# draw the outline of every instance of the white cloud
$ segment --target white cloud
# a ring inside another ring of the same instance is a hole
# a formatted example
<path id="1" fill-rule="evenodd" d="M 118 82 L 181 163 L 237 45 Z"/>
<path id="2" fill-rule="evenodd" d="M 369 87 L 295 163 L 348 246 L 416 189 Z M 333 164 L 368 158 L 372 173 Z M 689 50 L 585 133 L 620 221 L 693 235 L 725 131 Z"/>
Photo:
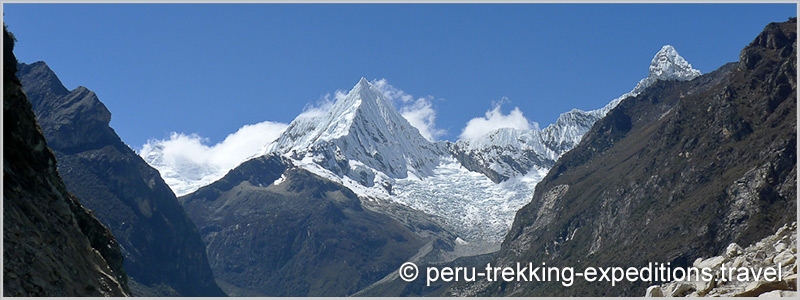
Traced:
<path id="1" fill-rule="evenodd" d="M 347 92 L 340 90 L 336 90 L 333 95 L 329 94 L 325 94 L 316 104 L 309 103 L 305 105 L 302 112 L 295 118 L 314 118 L 322 116 L 328 113 L 336 101 L 343 99 L 347 94 Z"/>
<path id="2" fill-rule="evenodd" d="M 503 104 L 509 101 L 504 97 L 502 101 L 492 103 L 493 108 L 486 112 L 484 117 L 480 117 L 474 118 L 468 121 L 459 138 L 467 140 L 475 140 L 480 138 L 491 132 L 501 128 L 510 128 L 526 130 L 538 129 L 538 124 L 534 122 L 529 122 L 520 109 L 516 106 L 509 114 L 504 115 L 501 109 Z"/>
<path id="3" fill-rule="evenodd" d="M 213 145 L 208 145 L 208 139 L 202 137 L 197 134 L 171 133 L 170 138 L 161 140 L 152 139 L 142 146 L 139 153 L 150 165 L 159 170 L 165 181 L 178 196 L 190 193 L 198 188 L 213 182 L 224 176 L 227 172 L 255 154 L 264 145 L 275 140 L 286 128 L 288 124 L 265 121 L 257 124 L 245 125 L 235 132 L 229 135 L 222 141 Z"/>
<path id="4" fill-rule="evenodd" d="M 401 107 L 400 112 L 404 118 L 406 118 L 412 126 L 416 127 L 425 138 L 430 141 L 436 141 L 437 138 L 445 134 L 445 130 L 437 129 L 435 125 L 435 121 L 436 113 L 432 106 L 432 104 L 429 99 L 419 98 L 414 103 L 407 106 Z"/>
<path id="5" fill-rule="evenodd" d="M 436 128 L 435 120 L 436 118 L 436 113 L 432 103 L 435 97 L 429 96 L 417 98 L 389 84 L 387 80 L 382 78 L 373 80 L 371 84 L 380 90 L 395 106 L 404 118 L 414 127 L 418 129 L 421 135 L 430 141 L 435 141 L 447 132 L 445 130 Z"/>
<path id="6" fill-rule="evenodd" d="M 414 97 L 395 87 L 389 84 L 385 78 L 371 80 L 371 84 L 383 92 L 385 96 L 392 100 L 396 102 L 403 103 L 407 103 L 415 99 Z"/>

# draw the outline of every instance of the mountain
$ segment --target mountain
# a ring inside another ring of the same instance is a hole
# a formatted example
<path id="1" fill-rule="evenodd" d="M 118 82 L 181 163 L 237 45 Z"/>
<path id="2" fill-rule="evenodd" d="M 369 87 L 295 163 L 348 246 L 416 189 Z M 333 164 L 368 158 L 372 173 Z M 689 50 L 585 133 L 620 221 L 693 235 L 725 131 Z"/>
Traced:
<path id="1" fill-rule="evenodd" d="M 726 64 L 715 71 L 688 81 L 658 80 L 634 96 L 624 99 L 602 119 L 596 122 L 577 147 L 561 156 L 537 187 L 531 202 L 520 209 L 493 265 L 510 265 L 515 262 L 545 262 L 550 265 L 575 267 L 645 266 L 650 262 L 670 263 L 674 266 L 687 267 L 697 258 L 713 256 L 732 243 L 747 245 L 770 235 L 782 226 L 796 220 L 796 134 L 796 35 L 796 17 L 786 22 L 769 24 L 753 42 L 743 49 L 738 62 Z M 565 289 L 560 283 L 518 284 L 486 281 L 453 287 L 451 293 L 461 295 L 639 295 L 647 288 L 648 282 L 623 282 L 610 289 L 607 282 L 589 282 L 577 280 L 573 286 Z"/>
<path id="2" fill-rule="evenodd" d="M 276 141 L 267 146 L 263 154 L 270 153 L 278 153 L 304 164 L 312 163 L 325 169 L 340 177 L 345 176 L 366 187 L 383 184 L 388 178 L 405 178 L 409 176 L 422 177 L 431 174 L 438 163 L 442 150 L 435 144 L 428 141 L 403 117 L 395 109 L 392 104 L 380 90 L 369 83 L 365 78 L 361 79 L 345 98 L 335 102 L 327 113 L 302 114 L 292 122 Z"/>
<path id="3" fill-rule="evenodd" d="M 199 164 L 182 157 L 173 162 L 167 162 L 167 157 L 165 154 L 165 145 L 155 143 L 153 144 L 146 144 L 139 153 L 146 162 L 154 168 L 158 170 L 164 180 L 170 187 L 177 196 L 185 195 L 213 182 L 224 176 L 226 170 L 221 170 L 209 164 Z"/>
<path id="4" fill-rule="evenodd" d="M 78 196 L 86 207 L 92 209 L 99 219 L 110 228 L 122 248 L 125 269 L 130 278 L 131 291 L 138 296 L 224 296 L 215 282 L 206 257 L 205 248 L 195 227 L 157 171 L 151 167 L 122 141 L 109 125 L 111 114 L 93 92 L 82 86 L 70 91 L 63 86 L 54 72 L 43 61 L 31 64 L 18 64 L 18 75 L 47 141 L 56 156 L 58 169 L 68 190 Z"/>
<path id="5" fill-rule="evenodd" d="M 440 260 L 441 252 L 452 250 L 454 237 L 422 214 L 397 206 L 391 216 L 384 211 L 375 211 L 348 188 L 296 166 L 292 160 L 273 154 L 249 160 L 231 171 L 223 178 L 179 199 L 198 226 L 207 246 L 212 268 L 219 282 L 233 296 L 347 296 L 356 292 L 387 275 L 396 273 L 397 267 L 407 261 Z"/>
<path id="6" fill-rule="evenodd" d="M 287 296 L 372 294 L 390 287 L 373 285 L 374 281 L 396 282 L 395 270 L 403 260 L 424 257 L 421 262 L 432 265 L 443 264 L 459 257 L 488 253 L 499 249 L 499 243 L 510 227 L 512 214 L 525 204 L 534 187 L 565 148 L 571 148 L 598 117 L 600 110 L 588 112 L 575 110 L 564 114 L 556 124 L 540 131 L 517 132 L 511 129 L 500 129 L 482 141 L 462 145 L 479 149 L 483 145 L 501 145 L 505 147 L 501 153 L 488 153 L 492 159 L 499 157 L 515 167 L 502 181 L 494 182 L 486 175 L 468 170 L 452 149 L 458 145 L 428 141 L 400 115 L 382 92 L 362 77 L 347 94 L 325 109 L 307 111 L 299 115 L 275 141 L 269 143 L 252 159 L 235 168 L 218 181 L 179 199 L 198 226 L 207 246 L 212 268 L 226 291 L 235 295 Z M 316 261 L 326 250 L 357 264 L 346 269 L 340 262 Z M 344 269 L 353 273 L 337 286 L 324 285 L 334 276 L 327 270 Z M 360 232 L 373 230 L 382 234 L 364 237 Z M 332 244 L 322 244 L 321 240 L 340 241 Z M 354 224 L 361 224 L 360 231 L 353 231 Z M 522 153 L 523 160 L 510 154 Z M 391 284 L 392 289 L 404 286 Z M 678 69 L 667 65 L 664 69 Z M 253 257 L 264 258 L 254 262 Z"/>
<path id="7" fill-rule="evenodd" d="M 451 142 L 429 142 L 394 109 L 393 105 L 381 91 L 363 78 L 343 97 L 325 109 L 312 110 L 300 114 L 276 140 L 267 144 L 254 157 L 276 153 L 291 160 L 293 164 L 334 182 L 340 183 L 361 197 L 382 203 L 391 202 L 441 218 L 443 226 L 466 242 L 462 250 L 476 254 L 499 250 L 499 243 L 510 228 L 513 214 L 528 201 L 534 187 L 561 154 L 574 147 L 589 128 L 622 98 L 633 95 L 659 79 L 689 80 L 699 74 L 670 46 L 665 46 L 654 56 L 648 77 L 642 80 L 633 91 L 613 101 L 603 108 L 592 111 L 575 110 L 562 114 L 555 123 L 542 130 L 518 130 L 507 128 L 499 129 L 478 140 Z M 148 149 L 144 158 L 152 165 L 167 173 L 175 172 L 176 168 L 163 166 L 159 149 Z M 196 176 L 197 172 L 182 177 Z"/>
<path id="8" fill-rule="evenodd" d="M 123 261 L 119 245 L 109 230 L 93 216 L 92 212 L 84 207 L 76 197 L 68 192 L 56 169 L 56 159 L 47 144 L 18 78 L 15 74 L 17 70 L 17 60 L 13 52 L 15 39 L 4 27 L 3 84 L 3 239 L 3 296 L 25 297 L 30 296 L 46 297 L 69 296 L 128 296 L 127 277 L 122 267 Z"/>
<path id="9" fill-rule="evenodd" d="M 676 80 L 685 81 L 693 79 L 701 75 L 700 71 L 695 69 L 670 45 L 665 45 L 656 53 L 651 61 L 647 77 L 639 81 L 633 90 L 611 101 L 604 107 L 590 111 L 575 109 L 560 115 L 556 122 L 541 130 L 525 130 L 506 128 L 497 129 L 476 140 L 460 140 L 454 143 L 448 143 L 448 149 L 466 169 L 484 174 L 494 182 L 499 183 L 514 177 L 527 174 L 531 169 L 549 169 L 559 157 L 576 146 L 596 121 L 603 117 L 624 99 L 637 95 L 656 82 L 664 80 Z"/>
<path id="10" fill-rule="evenodd" d="M 295 165 L 348 188 L 371 204 L 376 210 L 391 213 L 392 209 L 381 208 L 390 202 L 392 207 L 399 205 L 440 218 L 443 227 L 469 243 L 458 246 L 467 252 L 484 253 L 497 249 L 501 238 L 510 226 L 510 215 L 520 207 L 531 192 L 537 174 L 501 185 L 496 185 L 483 175 L 465 169 L 448 152 L 445 144 L 429 142 L 394 109 L 393 105 L 379 89 L 363 78 L 344 96 L 326 110 L 300 114 L 281 135 L 277 140 L 267 145 L 259 155 L 274 154 L 286 157 Z"/>

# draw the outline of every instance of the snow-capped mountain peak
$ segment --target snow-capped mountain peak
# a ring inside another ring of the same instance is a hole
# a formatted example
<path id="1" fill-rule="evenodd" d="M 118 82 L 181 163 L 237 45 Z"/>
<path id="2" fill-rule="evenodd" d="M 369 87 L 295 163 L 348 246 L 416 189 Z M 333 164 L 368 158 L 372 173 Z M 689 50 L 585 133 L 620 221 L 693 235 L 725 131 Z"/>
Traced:
<path id="1" fill-rule="evenodd" d="M 619 104 L 623 99 L 637 95 L 659 80 L 675 80 L 688 81 L 702 75 L 702 72 L 696 69 L 681 56 L 673 46 L 669 45 L 664 45 L 654 56 L 650 64 L 648 76 L 640 81 L 631 91 L 613 100 L 603 108 L 596 110 L 602 117 Z"/>
<path id="2" fill-rule="evenodd" d="M 624 95 L 618 99 L 626 98 L 630 96 L 635 96 L 654 83 L 659 80 L 690 80 L 702 75 L 701 71 L 693 68 L 677 51 L 672 45 L 664 45 L 656 54 L 651 61 L 649 69 L 648 76 L 640 81 L 634 89 L 629 93 Z"/>
<path id="3" fill-rule="evenodd" d="M 513 130 L 509 128 L 501 128 L 486 135 L 478 140 L 470 141 L 460 140 L 450 149 L 468 169 L 483 173 L 497 182 L 513 177 L 526 174 L 532 168 L 549 168 L 560 156 L 576 146 L 596 121 L 603 117 L 623 100 L 639 94 L 658 80 L 691 80 L 701 75 L 700 71 L 695 69 L 670 45 L 664 45 L 655 55 L 651 61 L 647 77 L 639 81 L 633 90 L 613 100 L 601 108 L 589 111 L 574 109 L 560 115 L 556 122 L 541 130 Z"/>
<path id="4" fill-rule="evenodd" d="M 393 178 L 405 178 L 410 170 L 418 176 L 425 176 L 437 165 L 440 151 L 436 145 L 426 140 L 394 107 L 390 100 L 376 87 L 362 77 L 357 84 L 343 97 L 339 99 L 326 111 L 309 114 L 305 113 L 297 117 L 277 140 L 266 147 L 263 154 L 274 152 L 285 155 L 300 162 L 314 164 L 339 176 L 346 176 L 366 186 L 371 186 L 382 176 Z"/>
<path id="5" fill-rule="evenodd" d="M 690 64 L 681 56 L 678 53 L 674 47 L 670 45 L 664 45 L 659 52 L 657 52 L 650 64 L 648 77 L 653 77 L 664 80 L 680 79 L 684 80 L 696 77 L 702 73 L 699 70 L 693 69 L 691 64 Z"/>

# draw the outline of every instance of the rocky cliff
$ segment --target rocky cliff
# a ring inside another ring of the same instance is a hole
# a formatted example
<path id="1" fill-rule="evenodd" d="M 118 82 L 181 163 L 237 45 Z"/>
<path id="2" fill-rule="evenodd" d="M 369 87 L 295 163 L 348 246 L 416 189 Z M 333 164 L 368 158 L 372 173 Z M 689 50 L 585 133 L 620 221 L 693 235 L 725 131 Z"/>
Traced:
<path id="1" fill-rule="evenodd" d="M 3 85 L 3 122 L 4 130 L 3 155 L 3 296 L 128 296 L 126 275 L 122 268 L 123 260 L 118 243 L 111 234 L 75 196 L 68 192 L 56 169 L 56 159 L 46 143 L 27 98 L 16 75 L 17 61 L 13 53 L 14 39 L 4 28 Z"/>
<path id="2" fill-rule="evenodd" d="M 713 256 L 731 243 L 750 244 L 776 231 L 779 227 L 796 220 L 796 18 L 786 22 L 769 24 L 753 42 L 742 50 L 740 60 L 689 81 L 658 80 L 635 97 L 627 98 L 594 125 L 577 147 L 562 156 L 536 188 L 532 201 L 517 213 L 512 228 L 505 239 L 495 264 L 503 265 L 518 262 L 530 262 L 572 267 L 645 266 L 649 262 L 669 262 L 674 266 L 689 266 L 696 258 Z M 651 283 L 642 282 L 626 283 L 610 288 L 608 282 L 587 282 L 579 280 L 567 289 L 559 283 L 524 283 L 482 282 L 454 287 L 452 293 L 462 295 L 638 295 Z"/>
<path id="3" fill-rule="evenodd" d="M 66 89 L 52 70 L 43 61 L 31 64 L 19 64 L 18 75 L 29 98 L 44 135 L 56 156 L 58 169 L 68 190 L 78 196 L 88 208 L 92 209 L 99 219 L 111 229 L 121 246 L 125 258 L 124 267 L 130 277 L 132 293 L 137 296 L 224 296 L 215 282 L 206 257 L 205 248 L 195 227 L 157 171 L 151 167 L 123 142 L 109 125 L 111 114 L 95 93 L 82 86 L 71 91 Z"/>

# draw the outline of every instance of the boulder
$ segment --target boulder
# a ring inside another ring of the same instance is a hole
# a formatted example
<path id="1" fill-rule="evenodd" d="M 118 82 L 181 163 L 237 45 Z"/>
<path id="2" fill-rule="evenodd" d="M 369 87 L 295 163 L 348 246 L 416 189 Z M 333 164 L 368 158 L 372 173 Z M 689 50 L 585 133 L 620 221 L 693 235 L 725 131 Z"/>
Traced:
<path id="1" fill-rule="evenodd" d="M 669 294 L 672 297 L 679 297 L 684 296 L 690 293 L 695 290 L 695 285 L 693 284 L 688 283 L 684 282 L 677 282 L 679 283 L 675 284 L 673 288 Z"/>
<path id="2" fill-rule="evenodd" d="M 775 264 L 779 264 L 783 266 L 790 265 L 796 261 L 796 254 L 790 252 L 792 251 L 788 250 L 780 253 L 776 255 L 773 259 L 773 263 Z"/>
<path id="3" fill-rule="evenodd" d="M 734 295 L 737 297 L 755 297 L 770 291 L 781 290 L 788 290 L 789 288 L 788 284 L 784 281 L 766 281 L 763 280 L 759 281 L 752 282 L 748 284 L 744 291 Z"/>
<path id="4" fill-rule="evenodd" d="M 745 257 L 741 256 L 737 256 L 733 261 L 730 266 L 732 268 L 739 268 L 743 266 L 745 266 L 746 261 Z"/>
<path id="5" fill-rule="evenodd" d="M 791 274 L 793 275 L 789 275 L 783 278 L 784 282 L 786 282 L 787 286 L 788 286 L 789 290 L 797 290 L 797 274 Z"/>
<path id="6" fill-rule="evenodd" d="M 725 261 L 725 257 L 721 256 L 716 256 L 711 258 L 703 260 L 699 262 L 695 262 L 694 266 L 701 269 L 703 268 L 718 269 Z"/>
<path id="7" fill-rule="evenodd" d="M 645 297 L 664 297 L 663 293 L 660 286 L 659 285 L 656 285 L 648 287 Z"/>
<path id="8" fill-rule="evenodd" d="M 777 242 L 774 246 L 776 252 L 780 252 L 786 249 L 787 245 L 781 242 Z"/>
<path id="9" fill-rule="evenodd" d="M 710 292 L 715 286 L 716 288 L 716 278 L 711 279 L 713 280 L 707 281 L 698 281 L 694 283 L 698 296 L 704 296 Z"/>
<path id="10" fill-rule="evenodd" d="M 757 297 L 788 297 L 797 298 L 799 294 L 795 291 L 778 290 L 774 290 L 774 291 L 767 292 L 760 295 Z"/>
<path id="11" fill-rule="evenodd" d="M 731 243 L 726 249 L 725 254 L 726 257 L 731 258 L 741 255 L 743 251 L 742 247 L 735 243 Z"/>

